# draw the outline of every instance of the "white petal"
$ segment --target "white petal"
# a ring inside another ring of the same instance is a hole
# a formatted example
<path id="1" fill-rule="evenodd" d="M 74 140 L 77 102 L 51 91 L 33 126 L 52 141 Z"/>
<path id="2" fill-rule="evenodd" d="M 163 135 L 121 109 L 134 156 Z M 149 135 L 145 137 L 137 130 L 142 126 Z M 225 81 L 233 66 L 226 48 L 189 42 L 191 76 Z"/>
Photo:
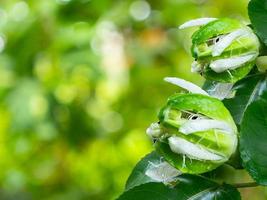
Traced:
<path id="1" fill-rule="evenodd" d="M 229 97 L 230 95 L 231 97 L 232 88 L 234 84 L 230 83 L 216 83 L 212 88 L 207 91 L 209 94 L 209 95 L 218 99 L 222 100 Z"/>
<path id="2" fill-rule="evenodd" d="M 229 46 L 230 46 L 233 41 L 237 38 L 241 36 L 243 36 L 249 34 L 248 30 L 244 29 L 239 29 L 237 30 L 232 32 L 224 37 L 217 43 L 213 46 L 212 52 L 212 56 L 217 56 L 221 55 L 224 50 Z"/>
<path id="3" fill-rule="evenodd" d="M 193 73 L 197 73 L 201 71 L 201 66 L 197 61 L 193 61 L 191 65 L 191 72 Z"/>
<path id="4" fill-rule="evenodd" d="M 212 70 L 218 73 L 220 73 L 230 69 L 231 70 L 235 69 L 239 67 L 249 61 L 253 60 L 257 55 L 256 52 L 255 54 L 251 54 L 238 57 L 229 58 L 216 60 L 212 62 L 211 61 L 210 67 Z"/>
<path id="5" fill-rule="evenodd" d="M 233 133 L 233 129 L 225 122 L 217 120 L 205 119 L 202 119 L 198 120 L 189 120 L 182 125 L 180 126 L 179 131 L 180 132 L 187 135 L 188 134 L 194 133 L 197 132 L 204 131 L 212 129 L 219 129 L 225 131 L 230 134 Z"/>
<path id="6" fill-rule="evenodd" d="M 224 159 L 224 157 L 211 152 L 202 148 L 201 147 L 186 140 L 175 136 L 171 136 L 173 137 L 168 138 L 170 148 L 174 153 L 186 155 L 191 158 L 193 158 L 199 160 L 220 160 Z"/>
<path id="7" fill-rule="evenodd" d="M 145 175 L 149 176 L 152 179 L 157 182 L 169 183 L 170 182 L 175 181 L 176 177 L 181 174 L 181 172 L 173 167 L 169 164 L 167 162 L 163 162 L 158 164 L 153 163 L 149 163 L 148 167 L 146 170 Z"/>
<path id="8" fill-rule="evenodd" d="M 197 18 L 199 19 L 194 19 L 186 22 L 178 27 L 180 28 L 178 29 L 183 29 L 196 26 L 200 26 L 205 25 L 210 22 L 217 20 L 217 18 Z"/>
<path id="9" fill-rule="evenodd" d="M 152 123 L 149 128 L 148 127 L 146 131 L 147 135 L 148 135 L 153 138 L 155 138 L 160 137 L 161 133 L 161 131 L 160 127 L 158 123 Z"/>
<path id="10" fill-rule="evenodd" d="M 209 94 L 198 86 L 190 82 L 179 78 L 173 77 L 168 77 L 164 78 L 165 81 L 171 83 L 180 87 L 192 93 L 199 94 L 201 94 L 209 96 Z"/>

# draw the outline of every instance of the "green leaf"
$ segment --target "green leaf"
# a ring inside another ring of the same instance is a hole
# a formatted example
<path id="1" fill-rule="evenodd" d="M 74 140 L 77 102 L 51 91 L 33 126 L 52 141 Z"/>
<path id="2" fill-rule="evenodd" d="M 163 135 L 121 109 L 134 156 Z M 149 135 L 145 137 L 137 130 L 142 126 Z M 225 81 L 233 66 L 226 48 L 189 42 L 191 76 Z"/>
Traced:
<path id="1" fill-rule="evenodd" d="M 149 182 L 151 183 L 146 183 L 135 187 L 123 193 L 117 200 L 166 200 L 177 199 L 178 194 L 177 194 L 176 190 L 170 188 L 166 186 L 162 183 L 157 183 Z"/>
<path id="2" fill-rule="evenodd" d="M 263 98 L 261 98 L 248 106 L 241 124 L 240 141 L 240 151 L 243 164 L 245 168 L 249 173 L 258 183 L 263 185 L 267 185 L 267 153 L 266 149 L 267 139 L 267 100 L 266 96 Z"/>
<path id="3" fill-rule="evenodd" d="M 186 174 L 185 174 L 178 177 L 179 182 L 175 187 L 179 195 L 179 199 L 184 200 L 192 199 L 193 200 L 211 199 L 222 200 L 228 199 L 229 200 L 234 200 L 241 199 L 239 193 L 236 188 L 230 185 L 226 184 L 220 185 L 203 177 Z"/>
<path id="4" fill-rule="evenodd" d="M 141 199 L 148 200 L 189 200 L 187 199 L 196 200 L 210 199 L 223 200 L 240 200 L 241 198 L 239 193 L 236 188 L 230 185 L 226 184 L 220 185 L 214 182 L 202 177 L 188 174 L 185 174 L 178 177 L 178 182 L 176 186 L 172 187 L 168 187 L 161 183 L 147 183 L 133 188 L 127 191 L 120 196 L 117 200 L 137 200 Z"/>
<path id="5" fill-rule="evenodd" d="M 256 32 L 263 42 L 267 45 L 267 1 L 265 0 L 251 0 L 248 6 L 248 13 L 252 24 Z"/>

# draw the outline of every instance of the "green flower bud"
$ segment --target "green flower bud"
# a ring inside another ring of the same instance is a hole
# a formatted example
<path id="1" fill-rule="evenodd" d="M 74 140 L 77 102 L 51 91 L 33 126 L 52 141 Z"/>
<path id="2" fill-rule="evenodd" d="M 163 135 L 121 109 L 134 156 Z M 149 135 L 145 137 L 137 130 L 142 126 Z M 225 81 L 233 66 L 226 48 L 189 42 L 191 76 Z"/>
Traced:
<path id="1" fill-rule="evenodd" d="M 192 64 L 192 72 L 196 72 L 201 74 L 207 79 L 222 82 L 235 82 L 241 79 L 249 73 L 253 67 L 256 59 L 259 54 L 260 43 L 257 37 L 249 27 L 236 20 L 226 18 L 220 19 L 208 18 L 207 23 L 197 23 L 201 27 L 192 35 L 192 43 L 191 52 L 195 60 Z M 191 23 L 193 22 L 198 20 L 192 20 Z M 183 24 L 180 28 L 184 28 Z"/>
<path id="2" fill-rule="evenodd" d="M 200 174 L 214 169 L 226 162 L 235 153 L 237 145 L 237 129 L 233 120 L 229 112 L 220 100 L 206 95 L 189 93 L 185 94 L 176 94 L 170 97 L 167 102 L 167 105 L 162 108 L 158 116 L 159 122 L 156 126 L 153 123 L 149 135 L 153 135 L 157 152 L 163 156 L 166 161 L 183 173 Z M 151 134 L 151 130 L 155 130 L 155 134 Z"/>

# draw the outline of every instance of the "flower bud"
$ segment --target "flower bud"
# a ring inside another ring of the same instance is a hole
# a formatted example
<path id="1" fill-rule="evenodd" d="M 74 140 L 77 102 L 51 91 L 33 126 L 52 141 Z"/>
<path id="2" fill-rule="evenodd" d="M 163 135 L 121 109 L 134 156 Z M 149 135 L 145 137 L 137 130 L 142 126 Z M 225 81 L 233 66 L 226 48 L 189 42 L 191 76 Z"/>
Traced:
<path id="1" fill-rule="evenodd" d="M 192 64 L 191 71 L 199 73 L 207 79 L 222 82 L 235 82 L 241 79 L 247 75 L 253 67 L 256 59 L 259 54 L 260 43 L 257 37 L 249 27 L 236 20 L 225 18 L 221 19 L 207 18 L 206 23 L 203 22 L 198 24 L 201 27 L 192 35 L 192 43 L 191 52 L 195 60 Z M 185 26 L 188 22 L 180 26 L 180 28 L 191 26 Z M 196 24 L 192 22 L 188 24 Z"/>
<path id="2" fill-rule="evenodd" d="M 235 153 L 237 146 L 237 129 L 233 120 L 229 112 L 220 100 L 206 95 L 189 93 L 185 94 L 176 94 L 170 97 L 167 102 L 167 105 L 162 108 L 158 116 L 159 122 L 155 129 L 155 124 L 152 124 L 151 130 L 156 130 L 156 134 L 154 134 L 155 146 L 158 153 L 164 157 L 166 161 L 183 173 L 200 174 L 214 169 L 226 162 Z"/>

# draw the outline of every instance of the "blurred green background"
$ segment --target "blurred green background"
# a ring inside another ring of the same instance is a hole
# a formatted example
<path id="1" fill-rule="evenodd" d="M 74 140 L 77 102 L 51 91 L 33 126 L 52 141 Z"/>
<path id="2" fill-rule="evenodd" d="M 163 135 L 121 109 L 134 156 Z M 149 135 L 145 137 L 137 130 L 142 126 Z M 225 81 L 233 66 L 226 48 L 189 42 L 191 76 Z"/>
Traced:
<path id="1" fill-rule="evenodd" d="M 226 16 L 248 21 L 246 8 L 248 0 L 222 0 L 218 1 L 206 0 L 151 0 L 147 1 L 113 0 L 32 0 L 26 1 L 0 0 L 0 157 L 0 199 L 15 200 L 41 199 L 58 200 L 78 200 L 82 199 L 103 200 L 115 199 L 123 190 L 127 177 L 138 160 L 153 149 L 152 145 L 145 133 L 146 128 L 157 119 L 157 112 L 169 95 L 177 91 L 176 87 L 167 84 L 162 81 L 164 76 L 178 76 L 199 84 L 203 82 L 200 76 L 190 73 L 190 65 L 192 59 L 189 53 L 191 30 L 178 31 L 178 25 L 190 19 L 206 16 L 217 17 Z M 248 199 L 265 199 L 263 190 L 259 188 L 257 194 L 252 190 L 246 189 L 241 192 Z M 248 176 L 241 172 L 235 175 L 229 174 L 232 178 L 248 180 Z"/>

